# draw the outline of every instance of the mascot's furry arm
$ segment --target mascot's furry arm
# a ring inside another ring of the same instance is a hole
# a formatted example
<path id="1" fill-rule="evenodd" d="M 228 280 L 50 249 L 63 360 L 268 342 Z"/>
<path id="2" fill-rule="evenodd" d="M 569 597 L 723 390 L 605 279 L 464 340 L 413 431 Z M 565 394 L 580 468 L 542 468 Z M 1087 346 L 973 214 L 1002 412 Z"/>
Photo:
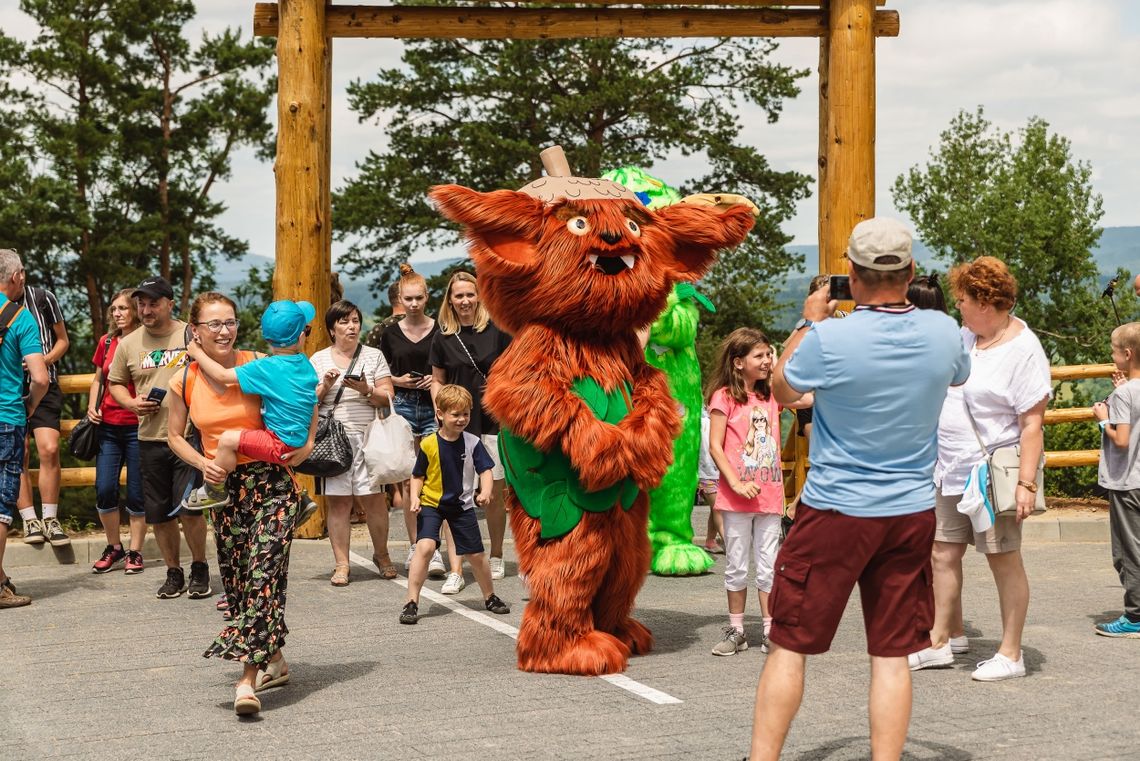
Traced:
<path id="1" fill-rule="evenodd" d="M 675 441 L 673 463 L 659 486 L 650 493 L 649 534 L 653 552 L 650 568 L 655 574 L 673 576 L 701 574 L 715 563 L 706 551 L 692 543 L 693 534 L 691 516 L 698 478 L 697 465 L 700 444 L 701 372 L 695 349 L 695 342 L 699 317 L 697 302 L 711 309 L 711 304 L 689 283 L 679 283 L 670 296 L 666 309 L 652 325 L 646 353 L 647 361 L 665 374 L 682 418 L 682 429 Z"/>
<path id="2" fill-rule="evenodd" d="M 480 193 L 456 186 L 435 187 L 430 194 L 441 214 L 463 225 L 478 272 L 480 296 L 498 325 L 515 336 L 491 371 L 483 404 L 502 424 L 499 445 L 509 487 L 507 498 L 520 569 L 527 574 L 531 597 L 524 612 L 517 643 L 518 667 L 530 671 L 593 675 L 624 670 L 629 656 L 652 649 L 652 634 L 629 615 L 649 565 L 646 488 L 659 482 L 669 463 L 679 418 L 662 375 L 646 363 L 635 330 L 652 322 L 676 282 L 696 280 L 712 263 L 716 249 L 739 244 L 754 222 L 746 206 L 719 211 L 685 203 L 657 212 L 646 211 L 633 192 L 604 180 L 571 177 L 566 163 L 546 162 L 548 175 L 519 191 Z"/>

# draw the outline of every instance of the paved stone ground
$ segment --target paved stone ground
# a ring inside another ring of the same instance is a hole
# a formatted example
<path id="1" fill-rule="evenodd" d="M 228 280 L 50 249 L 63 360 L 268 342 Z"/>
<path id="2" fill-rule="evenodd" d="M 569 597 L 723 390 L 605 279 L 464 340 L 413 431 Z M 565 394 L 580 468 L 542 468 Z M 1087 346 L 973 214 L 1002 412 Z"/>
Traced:
<path id="1" fill-rule="evenodd" d="M 483 615 L 474 583 L 456 598 L 442 598 L 470 609 L 470 619 L 438 603 L 420 604 L 426 615 L 417 626 L 400 626 L 396 618 L 406 592 L 399 582 L 381 581 L 375 571 L 354 565 L 352 585 L 340 590 L 327 584 L 332 560 L 326 542 L 297 542 L 292 559 L 288 608 L 291 685 L 263 693 L 263 713 L 255 720 L 238 720 L 231 710 L 235 664 L 200 657 L 222 623 L 212 600 L 155 600 L 162 569 L 152 563 L 141 576 L 91 575 L 84 566 L 11 568 L 14 581 L 37 598 L 32 606 L 0 613 L 7 655 L 0 669 L 0 759 L 115 758 L 576 759 L 740 759 L 748 750 L 754 689 L 764 657 L 755 649 L 727 659 L 709 655 L 726 617 L 720 576 L 678 579 L 649 578 L 639 599 L 639 616 L 656 632 L 656 652 L 633 660 L 625 676 L 682 701 L 659 705 L 600 679 L 525 674 L 514 669 L 513 639 L 478 622 L 478 618 L 518 626 L 524 604 L 513 561 L 496 591 L 514 606 L 508 617 Z M 1092 622 L 1120 614 L 1121 595 L 1105 543 L 1052 543 L 1027 546 L 1025 553 L 1034 595 L 1026 635 L 1027 679 L 995 684 L 972 683 L 972 662 L 991 656 L 1000 631 L 996 595 L 982 558 L 968 554 L 966 607 L 973 650 L 952 669 L 916 673 L 914 714 L 905 759 L 1134 759 L 1136 712 L 1131 681 L 1140 668 L 1140 641 L 1095 637 Z M 831 653 L 811 660 L 804 702 L 783 757 L 800 761 L 846 761 L 870 756 L 865 711 L 868 670 L 857 600 L 852 601 Z M 753 598 L 746 624 L 751 632 L 761 626 Z M 366 559 L 372 550 L 359 539 L 353 549 Z"/>

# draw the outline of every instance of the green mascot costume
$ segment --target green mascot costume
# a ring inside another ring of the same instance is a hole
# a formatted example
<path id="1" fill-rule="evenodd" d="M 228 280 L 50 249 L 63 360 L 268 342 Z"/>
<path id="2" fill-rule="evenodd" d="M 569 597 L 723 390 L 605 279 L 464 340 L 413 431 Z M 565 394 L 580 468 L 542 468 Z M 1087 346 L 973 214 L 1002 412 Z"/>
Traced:
<path id="1" fill-rule="evenodd" d="M 700 574 L 709 570 L 715 562 L 705 550 L 692 543 L 691 515 L 697 486 L 702 396 L 700 368 L 695 349 L 695 341 L 699 317 L 698 304 L 713 312 L 713 305 L 689 283 L 676 284 L 668 299 L 666 309 L 651 326 L 646 353 L 648 363 L 664 372 L 682 418 L 681 433 L 674 443 L 674 461 L 658 488 L 650 492 L 650 507 L 648 527 L 652 548 L 651 571 L 657 575 L 680 576 Z M 642 170 L 634 167 L 623 167 L 602 176 L 622 184 L 634 191 L 648 208 L 655 209 L 683 200 L 678 192 Z"/>

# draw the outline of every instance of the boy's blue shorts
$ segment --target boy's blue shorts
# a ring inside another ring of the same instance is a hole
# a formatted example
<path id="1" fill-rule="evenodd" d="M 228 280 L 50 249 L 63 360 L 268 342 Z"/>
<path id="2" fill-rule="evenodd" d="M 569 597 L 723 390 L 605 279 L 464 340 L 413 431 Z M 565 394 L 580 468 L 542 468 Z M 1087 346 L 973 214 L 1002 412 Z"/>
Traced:
<path id="1" fill-rule="evenodd" d="M 475 509 L 445 508 L 423 506 L 417 516 L 417 541 L 424 539 L 432 539 L 439 547 L 441 527 L 446 520 L 451 530 L 455 545 L 451 550 L 454 554 L 465 555 L 485 552 Z"/>

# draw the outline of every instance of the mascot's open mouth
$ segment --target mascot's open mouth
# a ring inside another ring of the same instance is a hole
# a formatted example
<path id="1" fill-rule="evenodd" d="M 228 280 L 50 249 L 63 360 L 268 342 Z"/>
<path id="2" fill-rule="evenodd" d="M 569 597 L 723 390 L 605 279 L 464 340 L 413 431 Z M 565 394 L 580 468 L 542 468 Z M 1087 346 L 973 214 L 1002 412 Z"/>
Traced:
<path id="1" fill-rule="evenodd" d="M 615 275 L 628 269 L 632 269 L 636 258 L 632 255 L 623 255 L 619 257 L 600 257 L 597 255 L 589 255 L 589 259 L 594 268 L 606 275 Z"/>

